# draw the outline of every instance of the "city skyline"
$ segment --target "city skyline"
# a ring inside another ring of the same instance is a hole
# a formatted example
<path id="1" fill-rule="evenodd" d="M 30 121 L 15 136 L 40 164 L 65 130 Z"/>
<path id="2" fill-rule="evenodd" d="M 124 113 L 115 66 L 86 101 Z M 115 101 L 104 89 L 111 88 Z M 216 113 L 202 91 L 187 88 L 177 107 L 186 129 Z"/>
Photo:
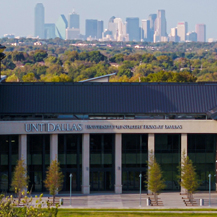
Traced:
<path id="1" fill-rule="evenodd" d="M 43 3 L 45 10 L 45 23 L 56 23 L 60 15 L 60 14 L 64 14 L 68 19 L 68 15 L 73 12 L 73 8 L 80 16 L 80 21 L 81 33 L 85 35 L 85 19 L 95 19 L 104 21 L 104 28 L 107 28 L 108 21 L 113 14 L 115 17 L 120 18 L 125 22 L 127 17 L 138 17 L 140 28 L 141 26 L 141 20 L 148 19 L 148 15 L 156 13 L 158 9 L 162 9 L 166 11 L 167 27 L 167 33 L 169 34 L 171 28 L 176 27 L 178 23 L 184 21 L 188 22 L 188 31 L 195 31 L 195 24 L 206 24 L 207 28 L 207 38 L 217 38 L 217 30 L 216 30 L 210 26 L 209 21 L 214 22 L 213 16 L 207 16 L 205 12 L 210 4 L 205 6 L 203 13 L 198 16 L 198 12 L 201 11 L 201 8 L 203 4 L 202 1 L 199 8 L 195 8 L 196 11 L 189 13 L 187 6 L 183 12 L 182 10 L 182 16 L 177 12 L 175 17 L 175 12 L 180 11 L 174 8 L 174 3 L 171 3 L 169 9 L 167 0 L 162 5 L 158 0 L 154 0 L 155 4 L 157 1 L 159 4 L 155 6 L 151 3 L 147 5 L 147 1 L 138 1 L 134 3 L 132 8 L 128 5 L 132 5 L 132 2 L 129 1 L 127 6 L 126 4 L 122 5 L 126 10 L 121 9 L 117 9 L 120 5 L 120 2 L 116 2 L 116 7 L 112 7 L 112 10 L 105 10 L 105 7 L 109 8 L 109 4 L 106 2 L 102 3 L 97 0 L 94 1 L 89 1 L 85 6 L 83 1 L 82 5 L 82 9 L 80 3 L 73 1 L 65 0 L 64 4 L 59 4 L 57 1 L 56 4 L 51 4 L 51 0 L 43 0 L 39 2 L 34 0 L 30 3 L 25 0 L 20 0 L 26 3 L 26 7 L 29 10 L 25 10 L 28 17 L 25 22 L 20 21 L 24 18 L 21 17 L 22 10 L 13 10 L 13 5 L 10 6 L 13 15 L 7 21 L 8 25 L 1 25 L 0 32 L 1 37 L 5 34 L 14 34 L 17 36 L 34 36 L 34 8 L 37 3 Z M 19 18 L 20 22 L 16 22 L 17 26 L 10 22 L 16 14 L 20 14 Z M 96 8 L 93 7 L 96 6 L 96 2 L 101 9 L 96 14 Z M 142 14 L 138 2 L 145 7 Z M 84 13 L 90 5 L 90 2 L 92 6 L 88 13 Z M 14 2 L 10 0 L 2 6 L 4 7 L 9 2 Z M 213 0 L 209 1 L 217 5 Z M 6 11 L 7 7 L 3 12 L 3 16 Z M 110 4 L 115 1 L 110 0 Z M 212 10 L 211 10 L 209 14 L 212 14 Z M 188 1 L 183 0 L 183 3 Z M 163 5 L 165 7 L 160 7 Z M 171 20 L 171 15 L 173 17 Z M 23 25 L 18 25 L 21 23 Z"/>

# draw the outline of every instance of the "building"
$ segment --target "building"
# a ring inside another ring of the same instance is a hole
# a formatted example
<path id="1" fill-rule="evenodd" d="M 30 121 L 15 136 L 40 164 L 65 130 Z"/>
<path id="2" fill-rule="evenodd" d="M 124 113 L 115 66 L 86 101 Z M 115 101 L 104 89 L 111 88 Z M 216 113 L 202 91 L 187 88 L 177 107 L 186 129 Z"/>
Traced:
<path id="1" fill-rule="evenodd" d="M 87 19 L 86 22 L 86 32 L 85 30 L 86 34 L 85 33 L 87 39 L 89 36 L 90 38 L 95 39 L 97 39 L 97 33 L 98 21 L 93 19 Z"/>
<path id="2" fill-rule="evenodd" d="M 80 39 L 80 29 L 71 28 L 67 28 L 66 31 L 66 40 L 76 40 Z"/>
<path id="3" fill-rule="evenodd" d="M 158 10 L 157 17 L 155 23 L 156 21 L 156 27 L 154 37 L 154 42 L 159 42 L 163 39 L 165 42 L 165 37 L 167 37 L 167 24 L 165 14 L 165 10 Z"/>
<path id="4" fill-rule="evenodd" d="M 97 21 L 97 39 L 102 39 L 102 35 L 104 30 L 104 23 L 101 19 L 100 21 Z"/>
<path id="5" fill-rule="evenodd" d="M 56 29 L 55 33 L 56 37 L 58 37 L 64 40 L 66 39 L 66 30 L 68 27 L 68 23 L 66 19 L 65 15 L 62 14 L 58 19 L 58 21 L 56 23 Z"/>
<path id="6" fill-rule="evenodd" d="M 68 20 L 68 28 L 80 29 L 80 17 L 74 10 L 70 15 L 69 13 Z"/>
<path id="7" fill-rule="evenodd" d="M 186 40 L 186 35 L 188 31 L 188 23 L 186 22 L 179 22 L 177 26 L 177 34 L 179 37 L 181 42 L 185 42 Z"/>
<path id="8" fill-rule="evenodd" d="M 206 42 L 206 25 L 204 24 L 196 24 L 195 31 L 197 34 L 197 41 L 200 42 Z"/>
<path id="9" fill-rule="evenodd" d="M 151 42 L 153 40 L 151 35 L 150 20 L 142 20 L 142 25 L 141 29 L 142 33 L 142 40 L 149 42 Z"/>
<path id="10" fill-rule="evenodd" d="M 149 18 L 150 24 L 150 34 L 151 42 L 153 42 L 153 39 L 156 28 L 156 22 L 157 14 L 150 14 L 148 20 Z"/>
<path id="11" fill-rule="evenodd" d="M 186 36 L 186 40 L 192 42 L 197 42 L 197 33 L 195 32 L 188 32 Z"/>
<path id="12" fill-rule="evenodd" d="M 139 28 L 139 18 L 135 17 L 136 18 L 126 18 L 127 28 L 127 33 L 129 36 L 129 41 L 140 41 L 141 37 L 140 31 Z"/>
<path id="13" fill-rule="evenodd" d="M 35 10 L 35 24 L 34 28 L 35 28 L 34 32 L 34 36 L 37 37 L 41 38 L 39 39 L 43 39 L 45 38 L 44 35 L 44 25 L 45 21 L 43 20 L 45 20 L 44 15 L 45 11 L 44 13 L 44 7 L 42 3 L 38 3 L 37 5 L 36 3 Z"/>
<path id="14" fill-rule="evenodd" d="M 55 31 L 56 27 L 54 23 L 48 23 L 44 25 L 45 36 L 44 34 L 45 39 L 52 39 L 56 38 L 56 36 Z"/>
<path id="15" fill-rule="evenodd" d="M 171 32 L 169 37 L 169 41 L 174 42 L 179 42 L 180 40 L 180 39 L 177 34 L 177 27 L 173 28 L 171 28 Z"/>
<path id="16" fill-rule="evenodd" d="M 72 190 L 88 194 L 94 191 L 103 192 L 108 191 L 118 193 L 130 191 L 139 191 L 139 174 L 142 173 L 142 184 L 146 179 L 148 155 L 153 152 L 163 171 L 166 186 L 165 190 L 176 191 L 181 191 L 177 178 L 179 166 L 183 151 L 192 159 L 201 183 L 199 190 L 209 190 L 208 174 L 216 175 L 217 113 L 217 83 L 100 83 L 86 83 L 1 83 L 0 88 L 0 182 L 0 190 L 5 192 L 9 190 L 12 177 L 12 172 L 18 159 L 22 158 L 27 166 L 30 179 L 29 187 L 35 192 L 45 192 L 43 181 L 45 178 L 46 170 L 52 160 L 58 158 L 64 177 L 63 191 L 69 191 L 69 174 L 73 173 Z M 212 190 L 216 189 L 216 178 L 212 177 Z M 146 191 L 144 183 L 141 190 Z"/>

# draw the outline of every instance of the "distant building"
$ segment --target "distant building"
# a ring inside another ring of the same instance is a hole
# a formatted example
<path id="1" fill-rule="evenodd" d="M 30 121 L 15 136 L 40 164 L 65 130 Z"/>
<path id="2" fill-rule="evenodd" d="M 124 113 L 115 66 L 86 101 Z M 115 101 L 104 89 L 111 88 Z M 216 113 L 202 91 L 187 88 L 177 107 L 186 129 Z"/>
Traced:
<path id="1" fill-rule="evenodd" d="M 200 42 L 206 42 L 206 25 L 204 24 L 196 24 L 195 31 L 197 34 L 197 41 Z"/>
<path id="2" fill-rule="evenodd" d="M 139 28 L 139 18 L 135 17 L 136 18 L 126 18 L 127 26 L 127 33 L 129 36 L 129 41 L 140 41 L 141 38 Z"/>
<path id="3" fill-rule="evenodd" d="M 108 26 L 108 31 L 112 32 L 112 37 L 111 35 L 112 40 L 115 40 L 115 37 L 117 33 L 117 26 L 115 22 L 114 24 L 114 21 L 116 17 L 114 16 L 113 16 L 109 19 Z"/>
<path id="4" fill-rule="evenodd" d="M 15 36 L 14 34 L 4 34 L 4 38 L 12 39 L 16 37 Z"/>
<path id="5" fill-rule="evenodd" d="M 66 31 L 66 40 L 75 40 L 80 39 L 80 29 L 71 28 L 67 28 Z"/>
<path id="6" fill-rule="evenodd" d="M 66 38 L 66 30 L 68 27 L 68 23 L 64 15 L 60 15 L 60 16 L 57 22 L 56 23 L 56 37 L 58 37 L 65 40 Z"/>
<path id="7" fill-rule="evenodd" d="M 180 39 L 177 34 L 177 27 L 173 28 L 171 28 L 171 33 L 170 34 L 169 41 L 174 42 L 179 42 Z"/>
<path id="8" fill-rule="evenodd" d="M 42 3 L 38 3 L 37 5 L 36 3 L 35 10 L 35 25 L 34 36 L 42 39 L 46 38 L 44 36 L 44 7 Z"/>
<path id="9" fill-rule="evenodd" d="M 141 27 L 142 35 L 142 39 L 145 41 L 150 42 L 154 39 L 151 37 L 150 20 L 142 20 L 142 29 Z"/>
<path id="10" fill-rule="evenodd" d="M 184 42 L 185 40 L 186 42 L 186 35 L 188 31 L 188 23 L 186 22 L 180 22 L 179 24 L 178 22 L 177 29 L 177 35 L 180 37 L 180 41 Z"/>
<path id="11" fill-rule="evenodd" d="M 126 21 L 124 24 L 121 18 L 116 18 L 114 19 L 115 31 L 113 36 L 114 38 L 114 40 L 119 41 L 129 41 L 129 35 L 127 33 L 127 25 Z"/>
<path id="12" fill-rule="evenodd" d="M 209 38 L 208 41 L 210 43 L 216 42 L 217 40 L 213 38 Z"/>
<path id="13" fill-rule="evenodd" d="M 156 28 L 156 22 L 157 14 L 150 14 L 148 20 L 149 18 L 150 24 L 150 36 L 151 42 L 153 42 L 153 38 Z"/>
<path id="14" fill-rule="evenodd" d="M 154 37 L 154 42 L 160 42 L 162 38 L 163 40 L 164 41 L 165 41 L 165 37 L 167 37 L 167 24 L 165 14 L 165 10 L 158 10 L 156 22 L 156 27 Z"/>
<path id="15" fill-rule="evenodd" d="M 87 39 L 88 38 L 97 39 L 97 31 L 98 21 L 93 19 L 87 19 L 86 22 L 86 29 L 85 34 Z"/>
<path id="16" fill-rule="evenodd" d="M 102 34 L 104 30 L 104 23 L 101 19 L 100 21 L 97 21 L 97 39 L 102 39 Z"/>
<path id="17" fill-rule="evenodd" d="M 80 17 L 77 13 L 73 11 L 70 15 L 69 13 L 68 22 L 68 28 L 80 29 Z"/>
<path id="18" fill-rule="evenodd" d="M 44 27 L 45 35 L 45 39 L 54 39 L 56 37 L 55 30 L 56 26 L 55 28 L 55 24 L 51 23 L 47 24 L 45 24 Z"/>
<path id="19" fill-rule="evenodd" d="M 188 32 L 186 35 L 186 40 L 190 42 L 197 42 L 197 33 L 195 32 Z"/>

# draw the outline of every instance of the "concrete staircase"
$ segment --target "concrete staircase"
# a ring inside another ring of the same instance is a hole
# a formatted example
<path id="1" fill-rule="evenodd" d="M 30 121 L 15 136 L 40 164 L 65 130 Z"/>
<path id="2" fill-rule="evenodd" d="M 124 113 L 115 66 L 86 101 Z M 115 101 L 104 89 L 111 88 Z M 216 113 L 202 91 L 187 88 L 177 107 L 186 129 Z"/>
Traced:
<path id="1" fill-rule="evenodd" d="M 163 206 L 175 208 L 184 207 L 186 207 L 182 199 L 182 196 L 184 195 L 181 195 L 177 192 L 173 193 L 173 192 L 171 193 L 161 193 L 159 196 L 160 200 L 163 202 Z"/>

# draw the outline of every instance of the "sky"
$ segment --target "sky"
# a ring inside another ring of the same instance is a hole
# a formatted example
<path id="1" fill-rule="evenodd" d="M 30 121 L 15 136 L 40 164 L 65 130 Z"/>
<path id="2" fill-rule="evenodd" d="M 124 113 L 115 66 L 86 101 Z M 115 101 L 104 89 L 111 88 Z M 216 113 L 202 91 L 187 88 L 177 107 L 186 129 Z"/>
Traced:
<path id="1" fill-rule="evenodd" d="M 217 7 L 217 0 L 0 0 L 0 8 L 1 12 L 0 25 L 0 38 L 5 34 L 14 34 L 17 36 L 27 36 L 34 35 L 34 8 L 37 3 L 43 3 L 45 10 L 45 23 L 55 23 L 60 15 L 60 14 L 64 14 L 67 18 L 69 13 L 71 13 L 74 9 L 80 16 L 80 21 L 81 33 L 84 34 L 85 26 L 85 19 L 96 19 L 104 21 L 104 28 L 107 28 L 109 18 L 112 16 L 120 17 L 124 20 L 128 17 L 139 17 L 140 19 L 147 19 L 149 14 L 156 13 L 158 9 L 166 9 L 167 28 L 167 32 L 169 35 L 171 27 L 176 27 L 178 22 L 184 21 L 188 21 L 188 31 L 195 31 L 195 24 L 200 23 L 206 24 L 207 32 L 207 38 L 213 38 L 217 39 L 217 30 L 216 25 L 217 15 L 216 11 Z"/>

